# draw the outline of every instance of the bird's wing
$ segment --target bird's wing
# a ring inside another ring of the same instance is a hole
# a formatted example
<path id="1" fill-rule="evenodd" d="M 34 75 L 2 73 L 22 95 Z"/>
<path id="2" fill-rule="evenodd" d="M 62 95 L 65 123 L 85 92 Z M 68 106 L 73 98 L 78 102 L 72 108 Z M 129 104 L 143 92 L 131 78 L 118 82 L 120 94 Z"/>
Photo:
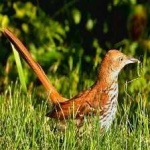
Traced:
<path id="1" fill-rule="evenodd" d="M 96 88 L 90 88 L 82 93 L 67 101 L 60 103 L 56 105 L 55 106 L 52 111 L 47 114 L 48 117 L 55 118 L 61 120 L 67 119 L 70 118 L 82 118 L 86 115 L 88 115 L 98 113 L 100 114 L 102 110 L 101 110 L 103 105 L 105 104 L 107 99 L 108 99 L 108 94 L 101 92 Z"/>

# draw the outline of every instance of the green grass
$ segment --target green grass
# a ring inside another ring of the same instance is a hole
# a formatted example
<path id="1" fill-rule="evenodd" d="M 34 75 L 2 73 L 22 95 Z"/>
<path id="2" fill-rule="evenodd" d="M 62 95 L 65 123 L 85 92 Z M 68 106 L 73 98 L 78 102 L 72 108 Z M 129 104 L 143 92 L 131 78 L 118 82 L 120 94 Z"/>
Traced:
<path id="1" fill-rule="evenodd" d="M 20 82 L 22 86 L 22 88 L 26 93 L 27 91 L 27 90 L 25 78 L 23 70 L 22 65 L 19 54 L 13 45 L 12 43 L 11 45 L 13 52 L 16 63 L 18 73 Z"/>
<path id="2" fill-rule="evenodd" d="M 131 101 L 131 97 L 124 95 L 125 102 L 118 109 L 117 116 L 110 129 L 104 134 L 100 134 L 98 120 L 93 118 L 92 123 L 88 123 L 88 118 L 84 125 L 82 131 L 78 132 L 71 121 L 69 121 L 69 127 L 64 133 L 53 130 L 57 123 L 53 120 L 46 118 L 45 115 L 48 110 L 48 106 L 46 101 L 42 100 L 38 103 L 37 102 L 38 99 L 35 95 L 33 91 L 31 96 L 31 94 L 24 94 L 18 84 L 16 84 L 8 87 L 5 93 L 1 94 L 0 99 L 0 150 L 7 150 L 13 149 L 22 150 L 26 149 L 39 150 L 78 150 L 80 149 L 85 150 L 121 150 L 125 149 L 130 150 L 136 149 L 140 150 L 144 150 L 149 149 L 150 145 L 149 134 L 149 126 L 148 114 L 143 103 L 143 99 L 141 94 L 136 95 L 136 100 L 138 100 L 138 105 L 134 109 L 134 113 L 130 111 L 133 110 L 132 103 L 128 103 L 126 102 Z"/>
<path id="3" fill-rule="evenodd" d="M 56 131 L 55 128 L 57 124 L 54 120 L 45 117 L 45 114 L 50 110 L 50 106 L 48 104 L 46 100 L 47 98 L 45 93 L 45 98 L 39 98 L 36 93 L 41 93 L 36 89 L 27 94 L 24 93 L 21 87 L 18 83 L 8 86 L 4 93 L 0 94 L 0 150 L 11 150 L 9 149 L 18 150 L 30 150 L 28 149 L 37 150 L 98 150 L 149 150 L 150 145 L 149 132 L 149 114 L 150 110 L 149 99 L 149 95 L 150 91 L 149 86 L 150 83 L 145 76 L 149 71 L 148 67 L 150 63 L 148 60 L 147 63 L 143 63 L 142 69 L 138 67 L 137 71 L 140 77 L 137 77 L 136 69 L 126 68 L 128 70 L 128 74 L 126 74 L 126 70 L 122 71 L 119 80 L 119 88 L 120 92 L 119 97 L 119 104 L 117 113 L 116 118 L 113 123 L 110 129 L 105 133 L 101 134 L 99 130 L 99 122 L 97 117 L 93 118 L 87 118 L 83 127 L 80 132 L 76 129 L 72 121 L 69 119 L 68 125 L 68 129 L 64 132 Z M 69 77 L 63 76 L 59 78 L 56 74 L 51 80 L 52 82 L 57 89 L 62 89 L 63 95 L 67 95 L 67 97 L 71 97 L 77 93 L 77 92 L 90 86 L 93 82 L 88 75 L 81 74 L 80 69 L 80 64 L 74 68 L 70 67 Z M 137 78 L 131 82 L 126 80 L 131 80 L 135 78 Z"/>

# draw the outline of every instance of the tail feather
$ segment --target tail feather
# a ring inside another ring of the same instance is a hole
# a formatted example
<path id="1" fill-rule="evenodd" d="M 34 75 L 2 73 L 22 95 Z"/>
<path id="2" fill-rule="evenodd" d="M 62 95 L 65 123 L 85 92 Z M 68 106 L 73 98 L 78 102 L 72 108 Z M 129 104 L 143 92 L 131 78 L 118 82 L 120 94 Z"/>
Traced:
<path id="1" fill-rule="evenodd" d="M 14 36 L 12 32 L 5 28 L 2 32 L 3 32 L 3 33 L 10 41 L 15 47 L 18 52 L 20 53 L 24 60 L 25 60 L 35 73 L 45 88 L 46 90 L 49 94 L 49 100 L 52 104 L 56 104 L 60 102 L 66 101 L 68 99 L 63 97 L 62 97 L 51 83 L 45 73 L 41 67 L 32 57 L 27 49 L 19 39 L 15 36 Z"/>

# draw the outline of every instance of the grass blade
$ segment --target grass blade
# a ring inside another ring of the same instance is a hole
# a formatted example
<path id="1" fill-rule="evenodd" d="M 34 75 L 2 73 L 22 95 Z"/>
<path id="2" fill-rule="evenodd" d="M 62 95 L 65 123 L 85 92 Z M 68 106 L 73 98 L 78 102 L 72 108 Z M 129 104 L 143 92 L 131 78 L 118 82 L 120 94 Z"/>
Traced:
<path id="1" fill-rule="evenodd" d="M 21 84 L 24 91 L 27 92 L 27 90 L 25 78 L 23 71 L 22 65 L 21 62 L 20 57 L 18 53 L 13 45 L 14 44 L 11 44 L 15 59 L 17 67 L 19 78 Z"/>

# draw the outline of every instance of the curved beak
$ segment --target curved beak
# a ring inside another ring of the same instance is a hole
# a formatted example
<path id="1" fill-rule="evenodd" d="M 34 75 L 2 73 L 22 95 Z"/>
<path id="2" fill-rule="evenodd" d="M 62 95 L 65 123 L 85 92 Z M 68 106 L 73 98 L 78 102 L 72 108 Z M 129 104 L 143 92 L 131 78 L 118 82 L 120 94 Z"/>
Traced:
<path id="1" fill-rule="evenodd" d="M 138 59 L 130 57 L 128 57 L 127 60 L 127 64 L 134 63 L 140 63 L 140 61 Z"/>

